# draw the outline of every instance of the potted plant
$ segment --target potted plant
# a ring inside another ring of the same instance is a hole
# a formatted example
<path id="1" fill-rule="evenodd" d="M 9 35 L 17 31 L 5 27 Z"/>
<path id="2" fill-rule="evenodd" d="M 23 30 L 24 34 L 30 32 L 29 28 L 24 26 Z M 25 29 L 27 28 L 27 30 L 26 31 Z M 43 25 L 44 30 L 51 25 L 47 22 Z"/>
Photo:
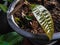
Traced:
<path id="1" fill-rule="evenodd" d="M 40 31 L 40 30 L 42 30 L 42 28 L 44 29 L 43 27 L 44 27 L 44 25 L 43 26 L 41 24 L 39 24 L 36 22 L 36 18 L 38 22 L 41 20 L 38 20 L 38 18 L 35 17 L 35 18 L 34 17 L 35 15 L 33 16 L 34 13 L 32 15 L 30 8 L 28 7 L 29 5 L 27 6 L 27 4 L 29 4 L 33 2 L 34 3 L 34 5 L 30 5 L 34 7 L 31 7 L 32 8 L 35 7 L 35 2 L 37 4 L 37 3 L 43 5 L 42 3 L 39 3 L 39 1 L 36 1 L 36 0 L 29 0 L 30 3 L 27 2 L 25 2 L 26 0 L 14 0 L 13 3 L 10 6 L 7 12 L 7 19 L 10 26 L 18 33 L 21 34 L 22 36 L 26 37 L 35 44 L 36 43 L 36 44 L 46 44 L 52 41 L 52 40 L 57 40 L 57 39 L 60 39 L 60 33 L 59 30 L 57 29 L 59 25 L 58 25 L 59 24 L 59 20 L 57 20 L 57 22 L 56 22 L 56 19 L 57 19 L 55 15 L 58 15 L 54 13 L 55 9 L 59 10 L 59 7 L 57 6 L 59 3 L 53 1 L 53 2 L 50 1 L 50 2 L 49 1 L 45 1 L 43 2 L 45 7 L 50 11 L 51 14 L 52 14 L 52 17 L 51 17 L 51 15 L 48 15 L 52 18 L 51 20 L 53 20 L 52 25 L 51 27 L 53 27 L 53 25 L 55 26 L 55 29 L 54 28 L 51 28 L 54 29 L 56 32 L 53 31 L 51 34 L 53 33 L 52 39 L 50 41 L 49 38 L 45 34 L 43 34 L 44 33 L 44 31 Z M 38 28 L 39 28 L 39 31 L 37 33 L 36 30 L 38 30 Z M 56 6 L 56 8 L 55 9 L 53 9 Z M 48 25 L 48 22 L 47 22 L 47 25 Z M 60 19 L 58 16 L 60 15 L 57 16 Z M 29 22 L 31 23 L 29 24 Z M 38 25 L 41 25 L 41 26 Z M 49 4 L 51 4 L 49 5 Z M 42 10 L 44 10 L 42 9 Z M 27 12 L 29 12 L 27 13 Z M 19 17 L 17 18 L 17 17 Z M 54 22 L 54 24 L 53 23 Z M 35 30 L 33 31 L 33 30 Z M 40 31 L 40 33 L 39 32 Z M 43 8 L 43 7 L 42 7 Z M 44 9 L 45 9 L 45 8 Z M 41 9 L 40 9 L 41 10 Z M 53 12 L 53 13 L 52 13 Z M 54 14 L 55 14 L 55 15 Z M 27 16 L 26 16 L 27 15 Z M 33 21 L 32 21 L 33 20 Z M 32 24 L 32 25 L 31 25 Z M 37 27 L 38 26 L 38 27 Z M 49 26 L 48 26 L 49 27 Z M 40 28 L 39 28 L 40 27 Z M 42 28 L 41 27 L 42 27 Z M 35 29 L 36 28 L 36 29 Z M 35 32 L 34 32 L 35 31 Z M 54 33 L 53 32 L 54 32 Z M 48 34 L 47 35 L 48 35 Z M 50 36 L 51 36 L 51 35 Z"/>

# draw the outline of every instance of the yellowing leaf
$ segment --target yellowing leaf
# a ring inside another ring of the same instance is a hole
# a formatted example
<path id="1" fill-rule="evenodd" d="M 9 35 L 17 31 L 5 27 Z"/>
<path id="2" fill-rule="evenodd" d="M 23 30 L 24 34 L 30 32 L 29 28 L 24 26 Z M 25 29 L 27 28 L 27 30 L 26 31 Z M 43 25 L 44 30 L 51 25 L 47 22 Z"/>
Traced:
<path id="1" fill-rule="evenodd" d="M 8 10 L 7 6 L 6 6 L 2 4 L 0 4 L 0 9 L 1 9 L 5 12 L 7 12 L 7 8 Z"/>
<path id="2" fill-rule="evenodd" d="M 15 17 L 15 20 L 18 25 L 20 20 L 18 17 Z"/>
<path id="3" fill-rule="evenodd" d="M 49 38 L 51 41 L 54 31 L 54 27 L 53 20 L 51 16 L 51 15 L 48 10 L 41 5 L 37 5 L 32 11 L 35 17 L 45 32 L 46 34 Z"/>

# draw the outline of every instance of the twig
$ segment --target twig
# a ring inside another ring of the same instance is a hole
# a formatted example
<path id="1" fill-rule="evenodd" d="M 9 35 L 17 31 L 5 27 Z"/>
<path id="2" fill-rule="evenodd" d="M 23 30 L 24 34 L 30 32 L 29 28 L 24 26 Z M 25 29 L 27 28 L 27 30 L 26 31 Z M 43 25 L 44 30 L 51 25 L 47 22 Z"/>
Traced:
<path id="1" fill-rule="evenodd" d="M 18 9 L 22 7 L 23 4 L 24 6 L 24 3 L 19 2 L 19 5 L 16 7 L 15 8 L 12 12 L 11 14 L 14 14 Z"/>

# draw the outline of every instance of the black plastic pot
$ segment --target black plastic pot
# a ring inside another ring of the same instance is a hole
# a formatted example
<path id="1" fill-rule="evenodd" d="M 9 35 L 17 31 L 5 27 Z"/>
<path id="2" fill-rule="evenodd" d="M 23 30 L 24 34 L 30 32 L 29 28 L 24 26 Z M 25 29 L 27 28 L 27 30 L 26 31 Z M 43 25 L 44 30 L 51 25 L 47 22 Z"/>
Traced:
<path id="1" fill-rule="evenodd" d="M 57 41 L 55 40 L 60 39 L 60 32 L 56 33 L 55 32 L 51 41 L 49 41 L 47 36 L 45 34 L 35 35 L 31 33 L 27 32 L 23 30 L 18 26 L 14 20 L 14 19 L 13 15 L 10 15 L 10 14 L 14 9 L 15 5 L 20 1 L 18 0 L 14 0 L 12 4 L 10 6 L 7 12 L 7 19 L 10 26 L 18 33 L 23 36 L 27 38 L 33 43 L 38 45 L 39 44 L 46 44 L 51 42 L 52 41 Z"/>

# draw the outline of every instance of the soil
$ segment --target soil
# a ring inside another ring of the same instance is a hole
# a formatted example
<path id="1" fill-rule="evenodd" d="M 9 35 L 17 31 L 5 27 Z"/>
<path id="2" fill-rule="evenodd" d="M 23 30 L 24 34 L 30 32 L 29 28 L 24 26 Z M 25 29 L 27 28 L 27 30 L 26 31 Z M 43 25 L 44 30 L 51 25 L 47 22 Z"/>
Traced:
<path id="1" fill-rule="evenodd" d="M 19 24 L 20 28 L 25 29 L 25 31 L 32 32 L 34 34 L 39 34 L 44 33 L 43 29 L 42 28 L 37 21 L 31 12 L 31 10 L 29 6 L 29 5 L 24 4 L 24 1 L 25 0 L 22 1 L 23 3 L 19 2 L 16 6 L 15 9 L 11 14 L 15 15 L 14 16 L 14 17 L 18 17 L 20 20 L 18 26 Z M 47 8 L 51 14 L 53 19 L 54 24 L 54 28 L 55 32 L 59 32 L 60 30 L 60 0 L 28 0 L 29 3 L 33 3 L 40 4 Z M 27 18 L 28 16 L 29 18 L 30 19 Z"/>

